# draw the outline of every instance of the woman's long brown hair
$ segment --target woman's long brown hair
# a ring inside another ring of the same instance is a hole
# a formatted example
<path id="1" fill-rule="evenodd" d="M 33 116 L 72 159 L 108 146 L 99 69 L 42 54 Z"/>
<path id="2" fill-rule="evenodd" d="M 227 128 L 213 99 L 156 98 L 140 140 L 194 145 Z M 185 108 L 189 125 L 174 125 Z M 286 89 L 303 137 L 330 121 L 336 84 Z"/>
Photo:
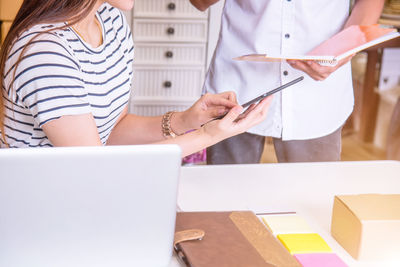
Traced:
<path id="1" fill-rule="evenodd" d="M 1 138 L 4 143 L 6 143 L 4 127 L 5 109 L 3 97 L 5 85 L 4 75 L 7 58 L 14 42 L 21 33 L 35 25 L 45 23 L 56 23 L 65 22 L 67 23 L 66 27 L 73 25 L 87 16 L 94 7 L 98 0 L 24 0 L 0 49 L 0 82 L 2 94 L 0 94 L 0 124 Z M 15 77 L 15 71 L 22 58 L 26 49 L 35 37 L 29 41 L 22 51 L 16 64 L 13 77 Z"/>

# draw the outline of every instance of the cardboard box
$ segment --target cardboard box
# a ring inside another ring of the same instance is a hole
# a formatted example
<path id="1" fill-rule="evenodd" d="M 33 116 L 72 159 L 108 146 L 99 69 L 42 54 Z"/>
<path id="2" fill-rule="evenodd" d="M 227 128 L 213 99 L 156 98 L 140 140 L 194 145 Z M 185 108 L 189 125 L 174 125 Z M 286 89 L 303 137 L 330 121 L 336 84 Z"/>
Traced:
<path id="1" fill-rule="evenodd" d="M 331 234 L 346 251 L 357 260 L 385 261 L 400 260 L 400 194 L 391 195 L 369 194 L 362 195 L 347 195 L 335 196 L 333 210 L 331 229 Z"/>
<path id="2" fill-rule="evenodd" d="M 23 0 L 0 0 L 0 20 L 13 21 L 19 9 L 22 4 Z"/>
<path id="3" fill-rule="evenodd" d="M 3 42 L 12 24 L 12 22 L 4 21 L 2 22 L 1 23 L 1 43 Z"/>

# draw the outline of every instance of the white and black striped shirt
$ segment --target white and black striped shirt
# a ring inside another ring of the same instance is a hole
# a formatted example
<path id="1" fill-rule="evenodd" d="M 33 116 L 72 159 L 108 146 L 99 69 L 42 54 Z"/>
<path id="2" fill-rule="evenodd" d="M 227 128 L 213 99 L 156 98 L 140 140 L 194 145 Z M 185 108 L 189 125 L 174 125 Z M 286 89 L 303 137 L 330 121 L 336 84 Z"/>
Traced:
<path id="1" fill-rule="evenodd" d="M 106 3 L 100 7 L 97 13 L 103 32 L 103 44 L 96 48 L 91 48 L 72 28 L 56 29 L 64 24 L 44 25 L 36 25 L 20 35 L 13 46 L 6 63 L 5 74 L 5 105 L 6 109 L 5 130 L 7 141 L 10 147 L 33 147 L 52 146 L 42 129 L 43 124 L 62 116 L 92 113 L 95 120 L 101 141 L 105 144 L 119 116 L 128 103 L 132 79 L 133 43 L 131 32 L 124 16 L 119 10 Z M 33 36 L 38 36 L 27 48 L 19 65 L 15 70 L 15 64 L 20 56 L 23 49 Z M 10 85 L 15 72 L 15 83 Z M 47 33 L 42 33 L 50 29 L 54 29 Z"/>

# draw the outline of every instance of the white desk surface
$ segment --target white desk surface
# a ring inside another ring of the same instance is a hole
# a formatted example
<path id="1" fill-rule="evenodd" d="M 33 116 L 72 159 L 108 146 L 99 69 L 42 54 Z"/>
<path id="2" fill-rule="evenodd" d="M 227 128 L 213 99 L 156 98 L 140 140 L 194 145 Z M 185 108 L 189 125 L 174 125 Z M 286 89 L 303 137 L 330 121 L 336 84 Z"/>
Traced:
<path id="1" fill-rule="evenodd" d="M 381 193 L 390 194 L 400 194 L 400 161 L 370 161 L 366 162 L 300 163 L 282 164 L 232 165 L 182 167 L 179 190 L 178 205 L 184 211 L 211 211 L 234 210 L 252 210 L 256 212 L 272 212 L 295 211 L 306 220 L 315 231 L 320 234 L 331 247 L 349 266 L 366 267 L 400 266 L 400 263 L 364 262 L 354 260 L 330 235 L 330 225 L 334 196 L 340 194 Z M 182 266 L 174 256 L 170 267 Z"/>

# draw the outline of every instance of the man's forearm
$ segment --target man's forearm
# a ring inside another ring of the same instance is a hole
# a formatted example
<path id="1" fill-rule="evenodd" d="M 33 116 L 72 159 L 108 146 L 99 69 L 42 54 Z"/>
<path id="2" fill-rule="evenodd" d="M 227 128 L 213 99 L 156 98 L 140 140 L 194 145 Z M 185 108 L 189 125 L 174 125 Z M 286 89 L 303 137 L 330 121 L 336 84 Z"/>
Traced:
<path id="1" fill-rule="evenodd" d="M 212 5 L 219 1 L 220 0 L 190 0 L 191 4 L 201 11 L 205 11 L 207 9 Z"/>
<path id="2" fill-rule="evenodd" d="M 368 25 L 377 23 L 382 11 L 384 3 L 384 0 L 357 0 L 354 6 L 350 16 L 345 25 L 345 28 L 352 25 Z"/>

